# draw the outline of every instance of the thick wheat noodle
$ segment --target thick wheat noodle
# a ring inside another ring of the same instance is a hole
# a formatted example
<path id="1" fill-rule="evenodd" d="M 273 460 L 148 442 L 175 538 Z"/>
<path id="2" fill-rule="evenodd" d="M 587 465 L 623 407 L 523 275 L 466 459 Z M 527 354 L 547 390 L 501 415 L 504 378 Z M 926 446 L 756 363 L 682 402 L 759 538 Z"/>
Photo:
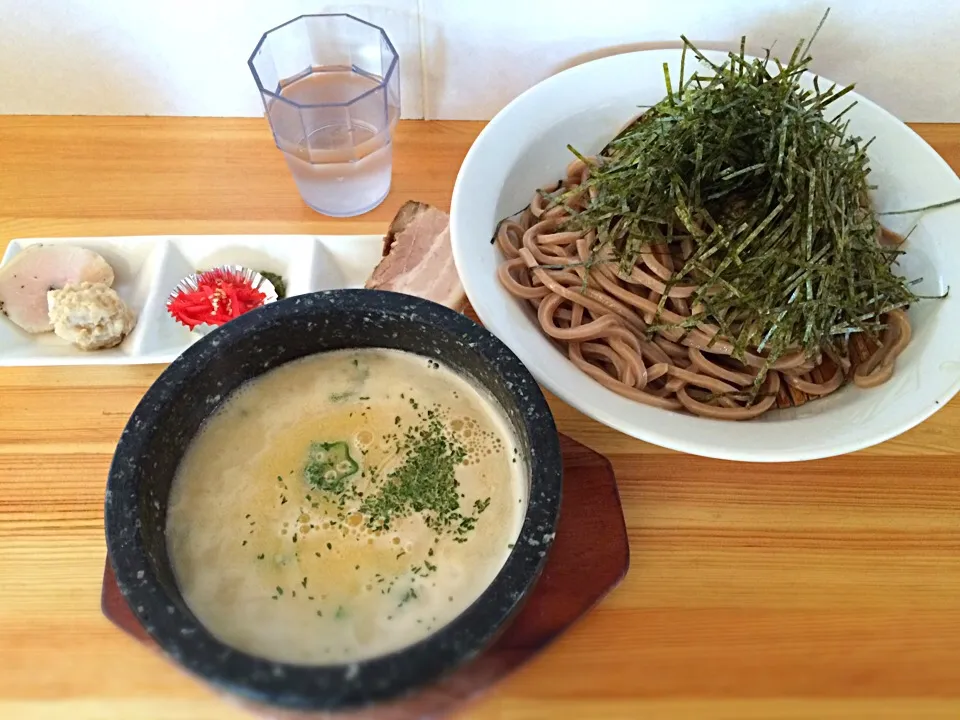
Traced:
<path id="1" fill-rule="evenodd" d="M 690 296 L 698 290 L 698 286 L 692 285 L 676 285 L 668 290 L 666 284 L 654 276 L 634 267 L 629 274 L 618 272 L 617 275 L 620 279 L 630 283 L 642 285 L 651 289 L 660 295 L 666 294 L 672 298 L 685 298 Z"/>
<path id="2" fill-rule="evenodd" d="M 673 270 L 673 265 L 669 253 L 661 251 L 662 246 L 656 246 L 646 245 L 641 250 L 641 257 L 646 264 L 654 274 L 662 280 L 667 281 L 672 280 Z"/>
<path id="3" fill-rule="evenodd" d="M 677 392 L 677 397 L 684 408 L 695 414 L 715 419 L 732 420 L 747 420 L 757 417 L 773 407 L 780 387 L 780 375 L 776 372 L 769 372 L 761 390 L 762 395 L 761 399 L 752 405 L 733 408 L 729 407 L 719 407 L 696 400 L 690 396 L 686 386 L 680 387 Z"/>
<path id="4" fill-rule="evenodd" d="M 560 320 L 568 324 L 566 327 L 570 326 L 572 315 L 572 311 L 567 309 L 559 308 L 561 309 L 556 310 L 553 316 L 555 320 Z M 530 301 L 536 310 L 538 310 L 540 302 L 538 301 Z"/>
<path id="5" fill-rule="evenodd" d="M 620 325 L 615 315 L 606 314 L 588 323 L 576 327 L 562 328 L 555 324 L 553 313 L 564 299 L 561 295 L 552 295 L 540 303 L 538 310 L 538 318 L 544 331 L 552 337 L 557 339 L 576 342 L 601 338 L 609 335 L 611 330 Z"/>
<path id="6" fill-rule="evenodd" d="M 699 349 L 695 348 L 688 348 L 688 356 L 691 362 L 691 366 L 701 373 L 705 373 L 734 384 L 743 387 L 751 386 L 756 379 L 756 375 L 744 372 L 740 372 L 729 369 L 707 359 Z"/>
<path id="7" fill-rule="evenodd" d="M 654 343 L 648 340 L 643 334 L 639 334 L 632 328 L 626 325 L 614 326 L 607 331 L 607 340 L 611 341 L 616 339 L 626 344 L 631 355 L 641 355 L 653 363 L 671 364 L 671 358 L 659 347 Z M 571 327 L 581 326 L 584 311 L 584 307 L 576 304 L 571 312 Z M 564 311 L 559 309 L 554 312 L 558 314 Z"/>
<path id="8" fill-rule="evenodd" d="M 663 245 L 655 247 L 645 246 L 641 253 L 642 260 L 661 281 L 670 281 L 674 272 L 674 265 L 669 251 L 665 250 L 661 254 L 656 251 Z M 677 285 L 670 290 L 669 297 L 676 299 L 681 299 L 691 296 L 698 287 L 694 285 Z M 686 303 L 676 305 L 678 310 L 682 308 L 682 312 L 687 313 Z"/>
<path id="9" fill-rule="evenodd" d="M 679 403 L 675 400 L 645 391 L 634 386 L 634 382 L 623 382 L 629 378 L 623 377 L 619 379 L 612 377 L 601 368 L 592 364 L 583 357 L 582 350 L 585 343 L 574 341 L 568 345 L 568 355 L 575 364 L 602 384 L 624 396 L 644 403 L 667 409 L 680 409 Z M 662 364 L 654 364 L 645 375 L 644 382 L 648 382 L 656 379 L 665 374 L 667 368 Z M 583 327 L 580 323 L 584 314 L 584 306 L 576 305 L 572 311 L 571 330 L 577 330 Z M 636 352 L 632 359 L 639 361 L 640 353 Z M 542 305 L 552 306 L 555 302 L 545 301 Z M 619 343 L 613 342 L 610 347 L 612 352 Z M 616 331 L 610 334 L 617 335 Z M 625 328 L 619 329 L 626 332 Z"/>
<path id="10" fill-rule="evenodd" d="M 541 220 L 526 230 L 523 234 L 519 251 L 525 249 L 542 265 L 561 264 L 556 262 L 557 259 L 563 260 L 570 257 L 563 246 L 542 246 L 539 242 L 539 234 L 546 230 L 555 230 L 561 221 L 557 219 Z"/>
<path id="11" fill-rule="evenodd" d="M 638 336 L 638 341 L 643 353 L 654 363 L 669 363 L 669 358 L 663 350 L 645 338 Z M 576 245 L 577 253 L 581 263 L 585 264 L 589 260 L 590 244 L 595 241 L 596 235 L 593 230 L 583 236 L 576 239 Z M 585 280 L 593 287 L 598 281 L 582 266 L 576 269 L 581 280 L 581 287 Z M 646 329 L 644 325 L 641 329 Z"/>
<path id="12" fill-rule="evenodd" d="M 524 249 L 537 261 L 537 265 L 543 265 L 568 264 L 564 262 L 569 258 L 564 248 L 559 246 L 540 246 L 536 241 L 538 229 L 547 228 L 553 229 L 558 222 L 554 220 L 542 220 L 527 230 L 523 236 L 520 250 L 521 254 Z"/>
<path id="13" fill-rule="evenodd" d="M 785 369 L 781 369 L 781 373 L 785 376 L 790 376 L 799 377 L 810 373 L 820 365 L 816 363 L 808 361 L 801 365 Z"/>
<path id="14" fill-rule="evenodd" d="M 575 241 L 584 235 L 580 232 L 567 231 L 548 234 L 542 234 L 538 236 L 537 241 L 540 246 L 546 245 L 568 243 L 571 241 Z"/>
<path id="15" fill-rule="evenodd" d="M 782 371 L 789 370 L 805 364 L 806 358 L 802 351 L 798 350 L 782 356 L 770 366 L 772 369 Z M 762 368 L 766 362 L 766 359 L 759 355 L 747 352 L 744 356 L 746 364 L 757 369 Z"/>
<path id="16" fill-rule="evenodd" d="M 644 312 L 644 319 L 647 324 L 652 324 L 653 318 L 658 315 L 665 323 L 678 324 L 684 322 L 688 317 L 666 309 L 660 310 L 657 302 L 624 288 L 616 283 L 616 274 L 607 266 L 598 266 L 593 269 L 593 273 L 602 289 L 626 303 Z M 684 333 L 681 329 L 658 331 L 671 341 L 708 350 L 715 353 L 729 355 L 735 351 L 732 344 L 718 338 L 718 328 L 700 322 L 696 328 Z M 756 356 L 759 362 L 758 367 L 763 366 L 763 358 Z M 780 369 L 775 364 L 774 369 Z"/>
<path id="17" fill-rule="evenodd" d="M 702 303 L 688 300 L 700 289 L 696 284 L 674 282 L 675 270 L 694 254 L 696 238 L 686 236 L 654 241 L 642 248 L 637 264 L 627 272 L 620 270 L 609 246 L 596 256 L 597 230 L 575 231 L 563 227 L 570 213 L 586 206 L 586 196 L 595 196 L 596 188 L 582 189 L 591 167 L 578 159 L 569 166 L 565 180 L 535 194 L 529 206 L 516 218 L 502 222 L 495 239 L 505 259 L 498 268 L 498 279 L 509 293 L 528 302 L 536 309 L 540 326 L 549 337 L 566 346 L 571 362 L 601 384 L 626 398 L 664 409 L 681 410 L 712 419 L 743 420 L 754 418 L 773 408 L 783 387 L 815 398 L 836 391 L 848 378 L 861 387 L 875 387 L 891 377 L 897 358 L 910 340 L 910 324 L 903 310 L 888 311 L 879 348 L 858 364 L 826 347 L 827 365 L 796 348 L 782 353 L 773 363 L 755 348 L 738 354 L 716 325 L 703 319 L 710 318 Z M 877 239 L 886 243 L 902 242 L 902 237 L 884 230 Z M 745 321 L 743 313 L 733 313 L 724 318 L 728 326 Z M 564 204 L 558 204 L 548 195 L 556 191 L 564 193 Z M 758 393 L 753 386 L 762 370 L 767 373 Z M 676 326 L 647 329 L 652 325 Z"/>
<path id="18" fill-rule="evenodd" d="M 640 354 L 640 345 L 638 339 L 625 327 L 621 324 L 613 323 L 606 331 L 605 338 L 609 340 L 615 338 L 623 341 L 629 346 L 631 351 L 636 354 Z M 593 319 L 582 305 L 574 305 L 570 312 L 570 327 L 573 331 L 583 326 L 583 321 L 584 317 L 588 317 L 588 321 Z M 562 312 L 562 309 L 555 312 Z M 604 315 L 604 317 L 613 317 Z"/>
<path id="19" fill-rule="evenodd" d="M 528 267 L 520 256 L 502 263 L 498 267 L 498 277 L 501 283 L 512 295 L 526 299 L 538 299 L 550 294 L 550 289 L 544 286 L 533 287 L 525 284 L 516 278 L 512 271 L 519 268 L 524 270 Z"/>
<path id="20" fill-rule="evenodd" d="M 684 361 L 688 359 L 689 355 L 689 349 L 682 346 L 664 337 L 658 335 L 654 341 L 668 356 L 675 360 L 679 360 Z"/>
<path id="21" fill-rule="evenodd" d="M 901 354 L 910 340 L 911 334 L 911 327 L 908 319 L 902 310 L 894 310 L 886 314 L 887 327 L 884 331 L 881 345 L 872 356 L 858 366 L 854 373 L 853 380 L 856 385 L 863 388 L 870 388 L 875 387 L 887 381 L 892 375 L 895 365 L 896 358 Z"/>
<path id="22" fill-rule="evenodd" d="M 593 269 L 593 275 L 602 289 L 626 304 L 631 305 L 653 317 L 658 311 L 657 303 L 619 286 L 614 279 L 613 272 L 607 267 L 600 266 Z M 703 347 L 711 346 L 711 351 L 731 354 L 734 346 L 723 341 L 716 341 L 711 345 L 711 337 L 699 330 L 694 330 L 684 336 L 683 332 L 678 330 L 675 337 L 683 337 L 684 344 L 691 343 Z M 666 322 L 671 323 L 683 322 L 685 318 L 669 310 L 665 310 L 660 313 L 660 317 Z M 672 339 L 670 333 L 664 333 L 668 338 Z"/>
<path id="23" fill-rule="evenodd" d="M 509 221 L 505 221 L 499 226 L 496 238 L 498 246 L 503 254 L 509 259 L 516 259 L 519 255 L 519 248 L 522 242 L 522 237 L 525 230 L 524 226 L 517 222 Z"/>
<path id="24" fill-rule="evenodd" d="M 584 325 L 583 320 L 585 311 L 582 305 L 575 305 L 569 313 L 569 327 L 563 330 L 568 340 L 575 342 L 580 339 L 589 339 L 597 331 L 603 331 L 601 336 L 617 354 L 623 355 L 629 363 L 644 355 L 658 359 L 656 353 L 650 352 L 645 341 L 640 339 L 613 315 L 603 315 L 601 325 Z M 552 296 L 549 300 L 541 304 L 543 315 L 538 307 L 538 315 L 542 320 L 543 328 L 553 324 L 549 316 L 552 312 L 554 318 L 564 311 L 558 309 L 562 299 L 558 296 Z"/>
<path id="25" fill-rule="evenodd" d="M 556 283 L 568 288 L 574 288 L 581 292 L 584 285 L 584 277 L 577 272 L 578 268 L 567 266 L 569 269 L 560 270 L 558 269 L 552 269 L 548 271 L 546 276 Z M 587 288 L 596 290 L 601 288 L 594 277 L 588 277 L 586 283 Z M 541 282 L 540 277 L 535 274 L 535 280 L 539 283 Z M 629 310 L 623 305 L 624 310 Z"/>
<path id="26" fill-rule="evenodd" d="M 646 328 L 645 323 L 638 316 L 617 300 L 590 288 L 571 290 L 558 282 L 552 274 L 539 267 L 536 261 L 525 247 L 519 252 L 537 279 L 554 293 L 574 303 L 583 305 L 587 309 L 596 314 L 602 315 L 612 313 L 622 318 L 642 331 Z"/>
<path id="27" fill-rule="evenodd" d="M 563 298 L 554 295 L 541 303 L 538 309 L 538 318 L 544 331 L 552 337 L 571 343 L 571 347 L 585 341 L 601 338 L 606 341 L 611 353 L 621 358 L 621 363 L 617 364 L 619 381 L 628 386 L 647 383 L 647 375 L 641 360 L 642 356 L 638 340 L 612 315 L 606 315 L 599 319 L 586 324 L 581 324 L 582 307 L 576 306 L 571 315 L 570 328 L 561 328 L 555 324 L 554 314 Z"/>
<path id="28" fill-rule="evenodd" d="M 660 362 L 654 364 L 647 368 L 648 382 L 653 382 L 668 374 L 671 364 L 669 363 Z"/>
<path id="29" fill-rule="evenodd" d="M 638 342 L 641 348 L 642 353 L 646 359 L 655 364 L 662 364 L 666 366 L 676 364 L 673 360 L 660 346 L 644 337 L 639 337 Z"/>
<path id="30" fill-rule="evenodd" d="M 579 343 L 580 351 L 585 357 L 589 355 L 598 357 L 608 362 L 613 365 L 617 372 L 617 379 L 625 384 L 630 385 L 634 384 L 627 377 L 628 367 L 623 357 L 613 350 L 611 346 L 602 343 L 590 342 Z"/>
<path id="31" fill-rule="evenodd" d="M 679 410 L 683 407 L 678 400 L 668 397 L 663 397 L 625 385 L 609 375 L 603 369 L 592 364 L 581 355 L 579 343 L 572 343 L 569 347 L 569 356 L 576 365 L 604 386 L 625 397 L 642 403 L 670 410 Z"/>
<path id="32" fill-rule="evenodd" d="M 646 387 L 648 380 L 647 370 L 643 363 L 641 354 L 631 352 L 630 347 L 621 340 L 614 339 L 610 341 L 610 347 L 617 352 L 627 365 L 627 373 L 621 381 L 626 385 L 635 387 L 641 391 Z"/>
<path id="33" fill-rule="evenodd" d="M 784 375 L 784 379 L 787 384 L 808 395 L 817 396 L 822 396 L 830 393 L 839 388 L 844 379 L 843 371 L 840 367 L 835 365 L 833 375 L 829 380 L 818 383 L 797 375 Z"/>
<path id="34" fill-rule="evenodd" d="M 547 203 L 545 199 L 545 195 L 556 190 L 560 187 L 561 183 L 558 182 L 535 193 L 534 197 L 530 204 L 529 209 L 535 218 L 540 218 L 546 210 Z M 564 210 L 561 206 L 558 206 L 552 209 Z"/>
<path id="35" fill-rule="evenodd" d="M 715 393 L 723 394 L 737 392 L 738 388 L 708 375 L 690 371 L 676 366 L 670 366 L 668 371 L 671 376 L 683 381 L 685 385 L 691 385 L 710 390 Z"/>
<path id="36" fill-rule="evenodd" d="M 580 344 L 580 350 L 586 360 L 595 363 L 599 360 L 601 365 L 606 372 L 625 385 L 632 387 L 637 386 L 637 374 L 634 367 L 629 366 L 623 353 L 614 352 L 612 344 L 610 346 L 593 343 L 591 345 L 607 348 L 610 352 L 610 356 L 593 353 L 587 344 Z"/>

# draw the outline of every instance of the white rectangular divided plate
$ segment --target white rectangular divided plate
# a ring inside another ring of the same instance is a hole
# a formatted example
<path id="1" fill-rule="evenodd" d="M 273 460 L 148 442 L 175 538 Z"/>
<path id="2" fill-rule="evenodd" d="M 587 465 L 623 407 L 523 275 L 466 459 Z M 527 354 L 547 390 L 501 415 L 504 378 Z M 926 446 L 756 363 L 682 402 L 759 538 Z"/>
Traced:
<path id="1" fill-rule="evenodd" d="M 181 278 L 197 271 L 224 264 L 238 264 L 257 270 L 277 273 L 285 279 L 288 296 L 329 289 L 362 287 L 381 257 L 382 235 L 312 236 L 290 235 L 216 235 L 212 236 L 161 236 L 25 239 L 11 241 L 0 264 L 5 264 L 24 248 L 34 244 L 74 244 L 98 252 L 113 266 L 116 278 L 113 287 L 137 315 L 137 323 L 132 333 L 117 348 L 88 352 L 82 351 L 51 333 L 28 334 L 0 315 L 0 366 L 49 365 L 88 365 L 169 363 L 199 338 L 174 320 L 165 311 L 167 297 Z"/>

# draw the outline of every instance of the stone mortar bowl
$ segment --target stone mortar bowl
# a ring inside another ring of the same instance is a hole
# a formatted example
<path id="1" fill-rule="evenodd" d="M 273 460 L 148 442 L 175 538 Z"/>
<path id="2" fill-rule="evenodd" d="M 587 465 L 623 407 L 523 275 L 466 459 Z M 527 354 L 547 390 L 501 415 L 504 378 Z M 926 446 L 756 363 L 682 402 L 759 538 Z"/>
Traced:
<path id="1" fill-rule="evenodd" d="M 395 293 L 364 290 L 335 290 L 290 298 L 245 314 L 203 338 L 172 363 L 149 389 L 124 428 L 110 469 L 105 502 L 106 543 L 119 588 L 139 622 L 169 658 L 194 675 L 243 701 L 306 712 L 348 711 L 407 696 L 470 660 L 493 642 L 523 604 L 543 568 L 558 521 L 562 483 L 562 457 L 553 418 L 538 385 L 516 356 L 495 336 L 466 317 L 434 303 Z M 168 494 L 181 457 L 206 418 L 240 385 L 284 363 L 323 351 L 373 347 L 401 349 L 440 361 L 489 391 L 507 414 L 527 458 L 529 500 L 521 532 L 503 568 L 478 599 L 455 620 L 418 643 L 388 655 L 345 665 L 306 666 L 272 662 L 235 649 L 214 638 L 198 621 L 181 597 L 167 554 L 165 528 Z"/>

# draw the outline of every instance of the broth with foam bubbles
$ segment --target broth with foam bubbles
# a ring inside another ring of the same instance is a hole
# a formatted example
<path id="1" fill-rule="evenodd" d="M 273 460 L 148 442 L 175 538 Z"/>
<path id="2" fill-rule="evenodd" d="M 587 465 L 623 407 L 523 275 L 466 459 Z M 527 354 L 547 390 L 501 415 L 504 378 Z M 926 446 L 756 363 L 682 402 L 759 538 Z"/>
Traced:
<path id="1" fill-rule="evenodd" d="M 250 654 L 277 661 L 305 664 L 330 664 L 356 661 L 396 651 L 431 635 L 464 611 L 487 588 L 504 564 L 521 529 L 527 500 L 527 468 L 508 420 L 493 399 L 448 368 L 425 357 L 393 350 L 367 349 L 323 353 L 285 364 L 244 385 L 205 423 L 185 453 L 172 486 L 167 517 L 167 542 L 171 562 L 184 600 L 201 623 L 221 641 Z"/>

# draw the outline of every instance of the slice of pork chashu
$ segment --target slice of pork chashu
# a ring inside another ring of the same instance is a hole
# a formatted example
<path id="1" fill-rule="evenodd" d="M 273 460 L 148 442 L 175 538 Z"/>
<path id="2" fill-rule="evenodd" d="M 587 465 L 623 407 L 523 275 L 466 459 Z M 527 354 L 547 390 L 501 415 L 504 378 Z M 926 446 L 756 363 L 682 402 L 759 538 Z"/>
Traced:
<path id="1" fill-rule="evenodd" d="M 370 289 L 388 290 L 417 296 L 460 311 L 466 299 L 453 259 L 448 214 L 432 206 L 414 201 L 409 201 L 402 206 L 392 223 L 384 239 L 383 258 L 373 272 L 365 286 Z"/>

